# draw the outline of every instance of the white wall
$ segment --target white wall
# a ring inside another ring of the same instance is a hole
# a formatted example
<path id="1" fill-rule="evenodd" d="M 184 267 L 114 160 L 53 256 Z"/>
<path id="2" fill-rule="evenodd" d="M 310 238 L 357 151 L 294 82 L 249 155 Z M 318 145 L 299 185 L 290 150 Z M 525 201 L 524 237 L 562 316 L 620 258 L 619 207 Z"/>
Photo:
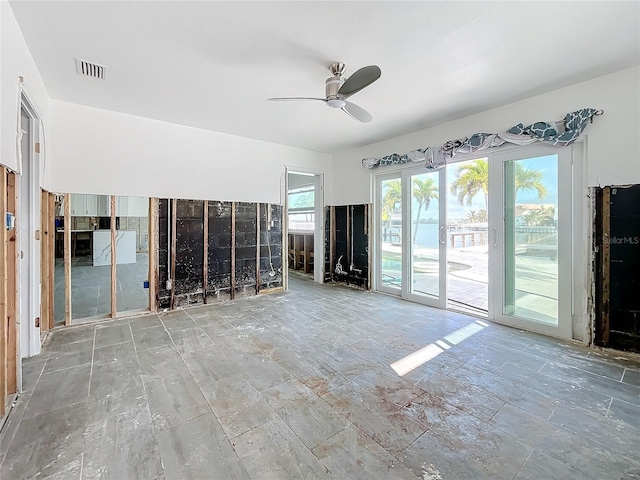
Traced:
<path id="1" fill-rule="evenodd" d="M 578 228 L 576 246 L 584 273 L 576 281 L 577 288 L 576 297 L 577 307 L 572 326 L 574 339 L 589 343 L 593 317 L 589 309 L 588 298 L 593 280 L 591 269 L 591 245 L 590 238 L 592 229 L 587 186 L 640 183 L 640 67 L 635 67 L 454 121 L 357 149 L 338 153 L 334 157 L 333 201 L 337 205 L 372 202 L 371 181 L 372 173 L 382 173 L 404 168 L 399 166 L 380 167 L 374 170 L 366 170 L 360 165 L 363 157 L 379 158 L 392 153 L 404 154 L 414 149 L 441 145 L 446 141 L 468 136 L 476 132 L 495 132 L 502 131 L 520 122 L 526 125 L 536 121 L 561 120 L 565 113 L 585 107 L 601 108 L 606 112 L 586 128 L 583 136 L 586 140 L 586 166 L 583 177 L 585 184 L 582 194 L 582 225 Z M 405 167 L 412 167 L 417 164 L 410 164 Z"/>
<path id="2" fill-rule="evenodd" d="M 18 84 L 18 80 L 21 75 L 24 81 L 23 89 L 41 117 L 44 123 L 46 140 L 51 141 L 50 118 L 50 99 L 39 72 L 25 42 L 9 3 L 5 0 L 0 0 L 0 162 L 14 171 L 18 171 L 18 164 L 16 146 L 17 121 L 19 110 L 18 98 L 20 90 Z M 41 172 L 41 186 L 48 188 L 49 184 L 52 162 L 52 158 L 47 148 L 46 163 L 42 161 L 44 155 L 40 154 Z"/>
<path id="3" fill-rule="evenodd" d="M 588 157 L 586 172 L 587 186 L 636 183 L 640 183 L 640 67 L 635 67 L 474 115 L 357 149 L 336 153 L 334 157 L 333 201 L 335 205 L 357 204 L 371 201 L 370 180 L 372 172 L 388 171 L 395 167 L 380 167 L 373 171 L 364 169 L 361 165 L 362 158 L 369 157 L 379 158 L 392 153 L 404 154 L 414 149 L 440 145 L 449 140 L 465 137 L 477 132 L 495 132 L 502 131 L 520 122 L 526 125 L 536 121 L 561 120 L 567 112 L 586 107 L 603 108 L 606 115 L 597 118 L 588 126 L 583 135 L 587 135 Z"/>
<path id="4" fill-rule="evenodd" d="M 56 167 L 52 179 L 52 187 L 58 192 L 109 194 L 273 203 L 284 203 L 283 195 L 285 166 L 313 169 L 325 172 L 326 184 L 331 185 L 333 164 L 331 155 L 205 130 L 58 101 L 52 101 L 53 129 L 53 147 L 56 154 Z"/>

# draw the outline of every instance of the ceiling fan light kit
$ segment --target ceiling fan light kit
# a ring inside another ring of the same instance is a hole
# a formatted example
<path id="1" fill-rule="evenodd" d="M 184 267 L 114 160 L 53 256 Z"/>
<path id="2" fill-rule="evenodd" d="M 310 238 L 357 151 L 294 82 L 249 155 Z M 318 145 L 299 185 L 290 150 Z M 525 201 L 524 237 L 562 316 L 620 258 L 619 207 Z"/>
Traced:
<path id="1" fill-rule="evenodd" d="M 346 80 L 342 77 L 346 67 L 345 63 L 337 62 L 330 65 L 329 68 L 333 76 L 328 78 L 325 82 L 325 92 L 326 98 L 300 97 L 288 97 L 268 98 L 269 101 L 292 101 L 301 100 L 322 101 L 332 108 L 341 109 L 351 117 L 363 123 L 371 122 L 372 117 L 367 111 L 355 104 L 346 100 L 348 98 L 376 81 L 381 75 L 381 71 L 379 67 L 375 65 L 364 67 L 358 70 Z"/>

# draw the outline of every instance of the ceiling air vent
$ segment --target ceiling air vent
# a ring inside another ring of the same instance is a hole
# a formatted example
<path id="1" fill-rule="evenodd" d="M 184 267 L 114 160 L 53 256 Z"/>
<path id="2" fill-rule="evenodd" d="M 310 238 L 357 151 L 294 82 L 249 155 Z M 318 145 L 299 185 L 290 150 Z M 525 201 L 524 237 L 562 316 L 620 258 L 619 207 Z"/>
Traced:
<path id="1" fill-rule="evenodd" d="M 89 77 L 104 80 L 106 80 L 107 66 L 101 65 L 83 60 L 77 58 L 75 59 L 76 65 L 76 70 L 78 74 Z"/>

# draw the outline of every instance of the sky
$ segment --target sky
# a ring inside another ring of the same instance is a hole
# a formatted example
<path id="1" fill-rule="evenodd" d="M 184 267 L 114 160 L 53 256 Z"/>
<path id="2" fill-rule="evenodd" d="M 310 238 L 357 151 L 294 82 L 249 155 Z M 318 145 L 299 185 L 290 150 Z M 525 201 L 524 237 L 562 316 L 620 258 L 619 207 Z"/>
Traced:
<path id="1" fill-rule="evenodd" d="M 535 190 L 529 191 L 519 191 L 517 198 L 517 203 L 532 204 L 557 204 L 558 194 L 558 178 L 557 155 L 551 155 L 520 160 L 526 168 L 538 170 L 543 173 L 542 184 L 547 188 L 547 194 L 545 198 L 539 199 Z M 478 211 L 485 208 L 484 195 L 480 191 L 472 200 L 471 205 L 460 205 L 455 195 L 450 193 L 450 188 L 456 177 L 457 168 L 467 162 L 459 162 L 447 166 L 447 215 L 449 219 L 466 218 L 469 211 L 474 210 Z M 423 210 L 420 218 L 437 218 L 438 212 L 438 200 L 432 200 L 428 210 Z M 431 172 L 421 175 L 421 179 L 431 175 L 437 182 L 438 172 Z M 414 199 L 412 207 L 416 213 L 418 204 Z"/>

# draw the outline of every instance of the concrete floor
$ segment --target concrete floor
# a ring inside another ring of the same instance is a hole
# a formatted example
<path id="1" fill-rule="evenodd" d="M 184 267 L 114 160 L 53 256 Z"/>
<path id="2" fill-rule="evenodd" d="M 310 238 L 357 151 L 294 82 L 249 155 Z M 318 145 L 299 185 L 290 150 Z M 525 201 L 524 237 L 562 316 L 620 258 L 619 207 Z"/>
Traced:
<path id="1" fill-rule="evenodd" d="M 50 337 L 42 355 L 24 361 L 24 390 L 2 433 L 0 478 L 5 479 L 38 478 L 86 478 L 303 479 L 314 478 L 361 479 L 601 479 L 640 478 L 640 363 L 485 322 L 461 314 L 437 310 L 385 296 L 337 286 L 320 286 L 293 276 L 290 291 L 168 313 L 59 330 Z"/>

